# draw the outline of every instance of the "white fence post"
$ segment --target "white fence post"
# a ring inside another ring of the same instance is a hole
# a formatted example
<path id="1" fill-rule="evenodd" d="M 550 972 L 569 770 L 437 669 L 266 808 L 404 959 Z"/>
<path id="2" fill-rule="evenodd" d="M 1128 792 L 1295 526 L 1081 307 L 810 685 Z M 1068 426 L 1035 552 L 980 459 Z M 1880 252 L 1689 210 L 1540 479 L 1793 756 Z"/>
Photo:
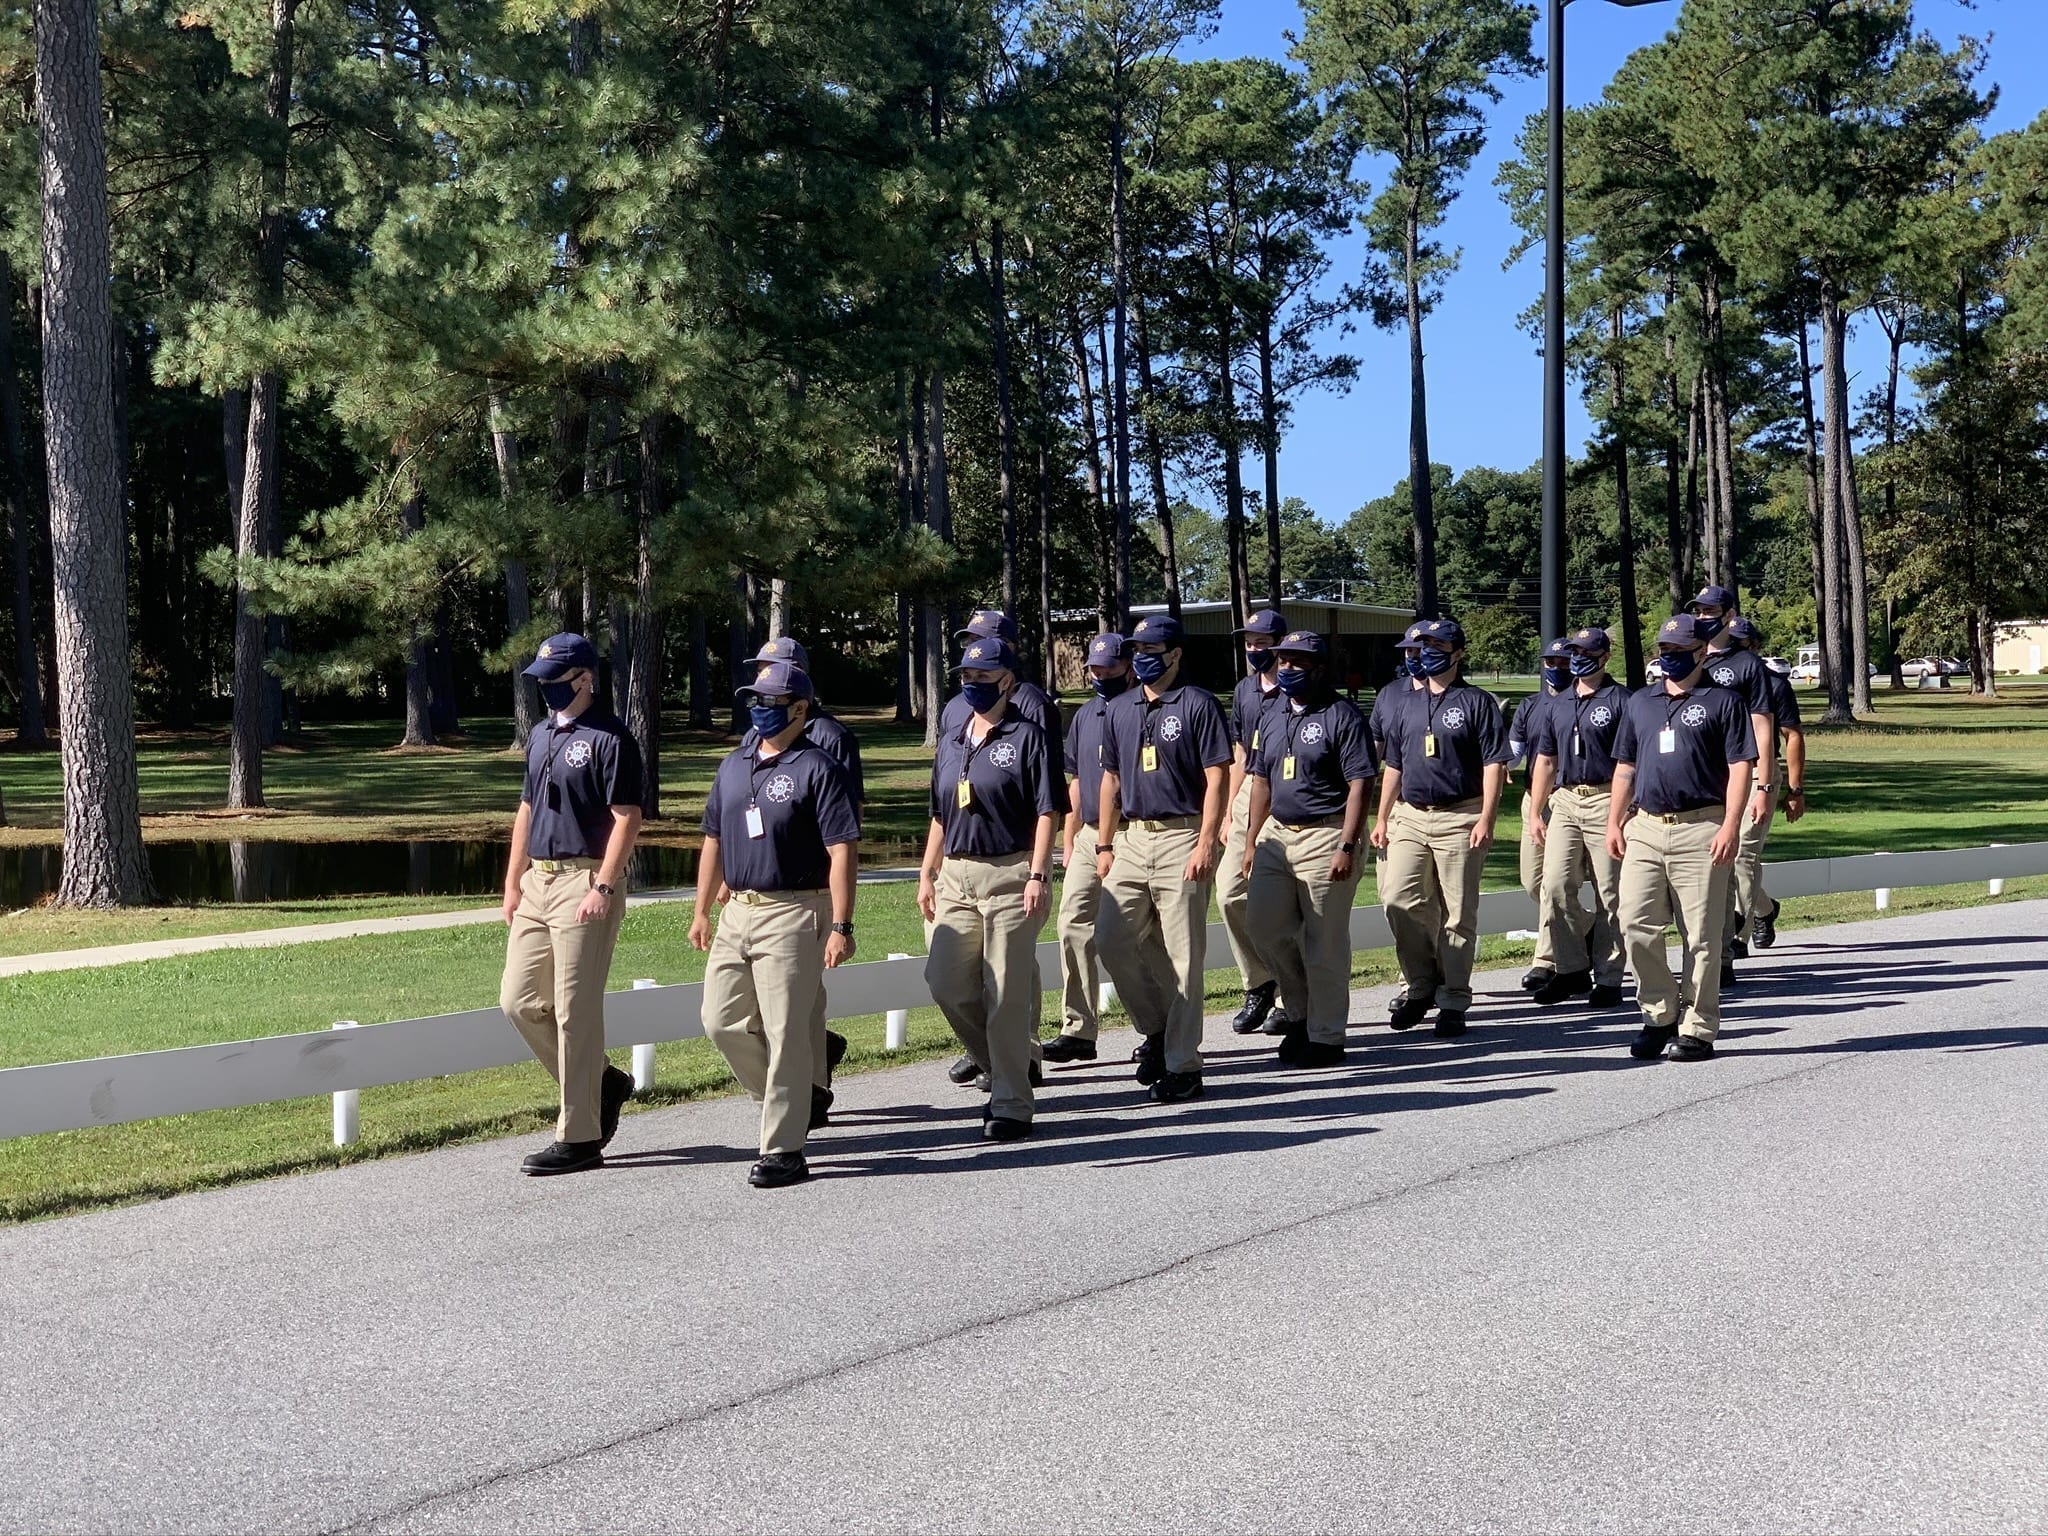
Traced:
<path id="1" fill-rule="evenodd" d="M 1099 983 L 1097 1004 L 1099 1013 L 1108 1010 L 1117 1000 L 1116 988 L 1112 982 L 1104 981 Z"/>
<path id="2" fill-rule="evenodd" d="M 893 1009 L 886 1012 L 885 1019 L 885 1048 L 892 1052 L 904 1049 L 907 1043 L 908 1009 Z M 907 952 L 890 952 L 887 957 L 891 962 L 912 958 Z"/>
<path id="3" fill-rule="evenodd" d="M 1988 882 L 1988 896 L 1997 897 L 2003 895 L 2004 882 L 2003 878 L 1991 878 Z M 2007 845 L 2003 843 L 1993 842 L 1988 845 L 1992 848 L 1999 848 Z"/>
<path id="4" fill-rule="evenodd" d="M 1875 906 L 1878 911 L 1888 910 L 1890 903 L 1891 891 L 1889 887 L 1880 886 L 1875 888 Z M 1877 856 L 1889 856 L 1889 850 L 1877 850 Z"/>
<path id="5" fill-rule="evenodd" d="M 636 1044 L 632 1051 L 632 1074 L 635 1094 L 644 1094 L 653 1088 L 655 1075 L 655 1045 L 651 1042 Z M 650 978 L 634 979 L 633 990 L 648 990 L 658 986 L 657 980 Z"/>
<path id="6" fill-rule="evenodd" d="M 349 1089 L 332 1093 L 332 1138 L 334 1146 L 343 1147 L 355 1144 L 359 1139 L 359 1090 Z M 337 1030 L 358 1028 L 358 1021 L 343 1020 L 333 1022 L 332 1028 Z"/>

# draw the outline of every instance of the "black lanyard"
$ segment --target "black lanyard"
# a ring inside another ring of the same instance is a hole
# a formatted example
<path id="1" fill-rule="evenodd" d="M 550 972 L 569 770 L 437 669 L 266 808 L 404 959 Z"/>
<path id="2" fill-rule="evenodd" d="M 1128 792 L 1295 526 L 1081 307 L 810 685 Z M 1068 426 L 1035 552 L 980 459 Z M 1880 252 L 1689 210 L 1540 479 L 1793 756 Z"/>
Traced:
<path id="1" fill-rule="evenodd" d="M 1163 693 L 1158 699 L 1146 699 L 1144 718 L 1141 723 L 1141 741 L 1144 746 L 1151 747 L 1155 744 L 1153 735 L 1157 713 L 1167 701 Z"/>
<path id="2" fill-rule="evenodd" d="M 764 760 L 759 756 L 760 738 L 756 742 L 755 756 L 749 767 L 749 786 L 748 809 L 758 809 L 759 799 L 756 789 L 759 775 L 764 768 L 771 769 L 781 764 L 794 752 L 808 743 L 800 735 L 790 746 L 774 756 Z"/>
<path id="3" fill-rule="evenodd" d="M 1304 708 L 1297 717 L 1290 702 L 1282 706 L 1287 745 L 1287 758 L 1294 758 L 1296 754 L 1296 742 L 1298 729 L 1312 717 L 1322 714 L 1322 708 L 1312 709 Z"/>
<path id="4" fill-rule="evenodd" d="M 1686 691 L 1674 696 L 1669 696 L 1664 730 L 1668 731 L 1672 729 L 1672 722 L 1679 707 L 1691 700 L 1693 696 L 1692 691 Z"/>
<path id="5" fill-rule="evenodd" d="M 1427 733 L 1434 738 L 1437 712 L 1449 700 L 1450 692 L 1448 687 L 1440 694 L 1430 689 L 1425 682 L 1424 689 L 1426 695 Z"/>

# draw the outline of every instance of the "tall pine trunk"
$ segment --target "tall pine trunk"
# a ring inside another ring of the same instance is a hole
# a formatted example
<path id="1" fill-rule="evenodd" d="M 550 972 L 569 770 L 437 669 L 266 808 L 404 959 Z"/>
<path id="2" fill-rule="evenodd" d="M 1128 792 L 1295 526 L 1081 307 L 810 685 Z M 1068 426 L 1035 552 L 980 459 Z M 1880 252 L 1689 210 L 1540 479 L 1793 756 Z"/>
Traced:
<path id="1" fill-rule="evenodd" d="M 429 635 L 420 632 L 408 640 L 404 666 L 404 691 L 405 713 L 401 747 L 419 747 L 435 745 L 436 739 L 433 720 L 431 678 L 432 660 Z M 409 487 L 400 510 L 402 537 L 410 539 L 424 527 L 423 495 L 416 483 Z"/>
<path id="2" fill-rule="evenodd" d="M 1809 320 L 1803 308 L 1799 318 L 1798 346 L 1803 440 L 1803 464 L 1806 477 L 1809 545 L 1812 568 L 1811 580 L 1817 630 L 1823 638 L 1835 621 L 1825 580 L 1827 553 L 1824 534 L 1825 500 L 1823 495 L 1820 450 L 1813 386 L 1813 366 L 1810 353 Z M 1832 649 L 1820 637 L 1822 687 L 1830 685 Z"/>
<path id="3" fill-rule="evenodd" d="M 54 597 L 54 653 L 60 677 L 59 720 L 64 791 L 64 859 L 56 901 L 60 906 L 105 908 L 149 902 L 154 896 L 140 825 L 123 551 L 126 542 L 117 492 L 112 404 L 109 228 L 97 7 L 85 0 L 37 0 L 34 23 L 36 103 L 39 126 L 43 299 L 43 397 Z"/>
<path id="4" fill-rule="evenodd" d="M 711 696 L 711 676 L 707 619 L 701 604 L 691 607 L 689 618 L 690 674 L 689 722 L 692 729 L 708 731 L 714 728 L 715 722 Z"/>
<path id="5" fill-rule="evenodd" d="M 36 641 L 36 578 L 42 523 L 42 497 L 28 468 L 22 420 L 18 365 L 13 342 L 14 281 L 6 253 L 0 250 L 0 483 L 4 483 L 12 566 L 12 612 L 19 705 L 16 738 L 18 746 L 41 749 L 48 745 Z"/>
<path id="6" fill-rule="evenodd" d="M 943 369 L 932 368 L 927 398 L 928 464 L 926 507 L 927 522 L 938 541 L 950 549 L 953 542 L 945 420 L 945 385 Z M 934 600 L 926 608 L 925 686 L 927 699 L 925 747 L 937 748 L 951 642 L 942 605 Z"/>
<path id="7" fill-rule="evenodd" d="M 998 219 L 992 224 L 990 246 L 991 307 L 998 432 L 998 484 L 1002 518 L 1002 600 L 1004 611 L 1015 618 L 1018 608 L 1018 574 L 1021 540 L 1016 489 L 1016 422 L 1013 406 L 1009 343 L 1009 320 L 1005 290 L 1005 260 L 1002 221 Z"/>
<path id="8" fill-rule="evenodd" d="M 667 418 L 663 412 L 651 411 L 643 420 L 639 436 L 639 484 L 635 536 L 635 592 L 631 630 L 632 655 L 627 726 L 639 749 L 643 767 L 642 807 L 646 819 L 660 819 L 660 737 L 664 624 L 659 600 L 655 554 L 656 525 L 665 509 L 662 454 Z"/>
<path id="9" fill-rule="evenodd" d="M 1848 442 L 1841 310 L 1831 286 L 1824 281 L 1819 303 L 1822 355 L 1822 403 L 1826 420 L 1822 510 L 1822 573 L 1825 608 L 1819 636 L 1827 698 L 1822 724 L 1846 725 L 1853 722 L 1849 673 L 1850 659 L 1844 622 L 1846 602 L 1843 575 L 1843 523 L 1841 511 L 1841 459 Z"/>
<path id="10" fill-rule="evenodd" d="M 1893 458 L 1897 445 L 1898 407 L 1903 343 L 1907 316 L 1905 301 L 1901 300 L 1896 314 L 1887 325 L 1888 361 L 1883 430 L 1886 460 L 1883 494 L 1884 529 L 1888 532 L 1897 526 L 1897 473 Z M 1896 597 L 1888 591 L 1884 599 L 1885 640 L 1892 690 L 1904 690 L 1904 681 Z"/>
<path id="11" fill-rule="evenodd" d="M 1630 688 L 1641 688 L 1644 683 L 1644 659 L 1636 573 L 1635 546 L 1629 476 L 1629 446 L 1626 430 L 1625 396 L 1626 378 L 1620 343 L 1624 340 L 1625 325 L 1622 307 L 1617 306 L 1612 313 L 1610 335 L 1616 346 L 1613 354 L 1611 388 L 1613 408 L 1617 513 L 1618 574 L 1626 675 Z"/>
<path id="12" fill-rule="evenodd" d="M 1145 447 L 1165 575 L 1165 599 L 1170 615 L 1181 617 L 1180 573 L 1173 513 L 1165 473 L 1165 455 L 1157 419 L 1158 407 L 1151 364 L 1151 345 L 1146 308 L 1141 300 L 1135 307 L 1137 338 L 1137 364 L 1140 400 L 1139 417 L 1144 427 Z"/>
<path id="13" fill-rule="evenodd" d="M 1084 332 L 1076 312 L 1071 318 L 1073 330 L 1073 361 L 1080 397 L 1082 417 L 1082 434 L 1087 446 L 1083 469 L 1096 545 L 1100 547 L 1100 531 L 1106 512 L 1104 502 L 1104 476 L 1093 391 Z M 1109 606 L 1112 600 L 1103 582 L 1098 580 L 1098 617 L 1102 630 L 1114 630 L 1117 626 Z"/>
<path id="14" fill-rule="evenodd" d="M 503 398 L 494 395 L 490 404 L 492 445 L 502 503 L 509 508 L 520 495 L 520 464 L 517 434 L 506 424 Z M 531 589 L 526 563 L 522 558 L 508 558 L 504 566 L 508 639 L 524 629 L 531 621 Z M 512 677 L 514 746 L 523 751 L 539 714 L 536 684 L 515 664 Z"/>
<path id="15" fill-rule="evenodd" d="M 898 504 L 899 538 L 907 545 L 916 519 L 911 440 L 910 400 L 907 380 L 899 375 L 897 386 L 897 428 L 895 444 L 895 474 Z M 915 647 L 913 641 L 913 606 L 909 593 L 899 590 L 896 595 L 896 676 L 894 721 L 905 725 L 915 718 Z"/>
<path id="16" fill-rule="evenodd" d="M 1132 527 L 1130 488 L 1130 441 L 1127 379 L 1129 271 L 1126 190 L 1124 94 L 1120 78 L 1114 92 L 1111 116 L 1112 203 L 1111 210 L 1113 308 L 1113 373 L 1107 401 L 1110 411 L 1112 492 L 1110 605 L 1115 618 L 1111 628 L 1127 631 L 1131 606 L 1129 556 Z"/>
<path id="17" fill-rule="evenodd" d="M 1409 465 L 1415 560 L 1415 603 L 1418 616 L 1437 616 L 1439 611 L 1438 574 L 1432 476 L 1429 457 L 1423 319 L 1418 263 L 1420 259 L 1420 193 L 1415 194 L 1406 223 L 1404 254 L 1406 302 L 1409 339 L 1411 400 L 1410 404 Z"/>
<path id="18" fill-rule="evenodd" d="M 1282 597 L 1281 511 L 1279 493 L 1278 455 L 1279 450 L 1278 405 L 1275 387 L 1271 313 L 1263 315 L 1258 338 L 1260 377 L 1261 447 L 1264 471 L 1265 497 L 1265 520 L 1268 549 L 1266 577 L 1268 595 L 1276 605 Z"/>
<path id="19" fill-rule="evenodd" d="M 1037 458 L 1038 580 L 1038 655 L 1036 659 L 1040 677 L 1049 691 L 1056 687 L 1052 626 L 1052 571 L 1053 549 L 1052 508 L 1052 456 L 1051 449 L 1052 417 L 1048 363 L 1041 324 L 1035 314 L 1031 325 L 1038 405 Z"/>

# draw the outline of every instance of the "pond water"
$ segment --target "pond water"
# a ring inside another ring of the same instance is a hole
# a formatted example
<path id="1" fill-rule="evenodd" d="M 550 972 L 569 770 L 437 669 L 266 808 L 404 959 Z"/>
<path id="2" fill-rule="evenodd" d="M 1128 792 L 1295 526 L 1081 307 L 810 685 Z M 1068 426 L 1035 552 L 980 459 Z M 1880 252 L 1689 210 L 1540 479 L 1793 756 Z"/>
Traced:
<path id="1" fill-rule="evenodd" d="M 509 844 L 487 841 L 368 841 L 313 843 L 254 841 L 151 842 L 147 851 L 160 897 L 173 904 L 242 902 L 257 903 L 372 895 L 494 895 L 501 890 Z M 56 889 L 61 871 L 62 851 L 53 845 L 0 848 L 0 907 L 9 910 L 33 905 Z M 628 870 L 631 888 L 645 892 L 691 885 L 696 879 L 697 855 L 694 850 L 644 846 L 635 852 Z"/>

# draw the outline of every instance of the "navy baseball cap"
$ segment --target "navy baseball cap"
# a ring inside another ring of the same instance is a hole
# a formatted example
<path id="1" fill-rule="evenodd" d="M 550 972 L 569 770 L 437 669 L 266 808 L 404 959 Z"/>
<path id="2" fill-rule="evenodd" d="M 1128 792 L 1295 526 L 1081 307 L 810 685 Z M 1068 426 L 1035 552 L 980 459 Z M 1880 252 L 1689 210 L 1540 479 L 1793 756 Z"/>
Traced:
<path id="1" fill-rule="evenodd" d="M 1091 666 L 1115 666 L 1124 660 L 1126 641 L 1120 633 L 1104 632 L 1092 638 L 1088 647 L 1085 664 Z"/>
<path id="2" fill-rule="evenodd" d="M 1762 634 L 1757 625 L 1751 620 L 1745 617 L 1738 617 L 1727 625 L 1726 632 L 1732 639 L 1745 645 L 1755 645 L 1761 642 Z"/>
<path id="3" fill-rule="evenodd" d="M 1562 637 L 1551 641 L 1543 648 L 1542 655 L 1543 660 L 1567 660 L 1571 647 L 1571 642 Z"/>
<path id="4" fill-rule="evenodd" d="M 1453 648 L 1463 648 L 1466 642 L 1462 627 L 1454 620 L 1440 619 L 1421 620 L 1411 631 L 1418 640 L 1434 639 Z"/>
<path id="5" fill-rule="evenodd" d="M 1658 644 L 1691 649 L 1705 643 L 1697 630 L 1695 618 L 1689 613 L 1675 615 L 1667 619 L 1658 632 Z"/>
<path id="6" fill-rule="evenodd" d="M 776 661 L 767 665 L 753 682 L 736 690 L 736 697 L 745 698 L 750 696 L 771 697 L 792 696 L 805 699 L 814 698 L 813 684 L 807 673 L 786 661 Z"/>
<path id="7" fill-rule="evenodd" d="M 1687 606 L 1689 611 L 1705 606 L 1711 606 L 1726 610 L 1736 607 L 1735 596 L 1728 588 L 1718 585 L 1710 585 L 1705 588 L 1691 600 Z"/>
<path id="8" fill-rule="evenodd" d="M 524 669 L 524 674 L 543 681 L 554 681 L 573 671 L 586 669 L 596 671 L 599 666 L 599 657 L 595 647 L 583 636 L 570 631 L 549 637 L 539 645 L 535 660 Z"/>
<path id="9" fill-rule="evenodd" d="M 1274 649 L 1284 654 L 1293 654 L 1324 658 L 1328 653 L 1327 645 L 1322 635 L 1312 630 L 1289 631 Z"/>
<path id="10" fill-rule="evenodd" d="M 1269 608 L 1254 611 L 1249 617 L 1245 625 L 1233 633 L 1272 639 L 1282 635 L 1287 631 L 1283 616 L 1277 611 Z"/>
<path id="11" fill-rule="evenodd" d="M 1184 639 L 1184 631 L 1179 620 L 1168 614 L 1158 614 L 1144 616 L 1136 626 L 1130 638 L 1132 644 L 1150 643 L 1163 645 L 1169 649 L 1180 647 Z"/>
<path id="12" fill-rule="evenodd" d="M 999 639 L 1014 646 L 1019 641 L 1019 631 L 1013 618 L 999 610 L 978 610 L 971 617 L 967 625 L 955 634 L 955 639 Z"/>
<path id="13" fill-rule="evenodd" d="M 781 661 L 789 663 L 800 670 L 808 672 L 808 660 L 806 651 L 802 644 L 791 637 L 785 636 L 765 643 L 753 658 L 758 663 Z"/>
<path id="14" fill-rule="evenodd" d="M 956 671 L 973 669 L 1018 671 L 1019 663 L 1017 653 L 1007 641 L 994 637 L 985 637 L 976 640 L 965 649 Z"/>
<path id="15" fill-rule="evenodd" d="M 1396 644 L 1396 649 L 1414 650 L 1420 647 L 1423 626 L 1418 623 L 1410 626 L 1401 639 Z"/>
<path id="16" fill-rule="evenodd" d="M 1587 627 L 1574 632 L 1567 643 L 1569 648 L 1590 654 L 1602 654 L 1611 651 L 1611 640 L 1607 631 L 1597 627 Z"/>

